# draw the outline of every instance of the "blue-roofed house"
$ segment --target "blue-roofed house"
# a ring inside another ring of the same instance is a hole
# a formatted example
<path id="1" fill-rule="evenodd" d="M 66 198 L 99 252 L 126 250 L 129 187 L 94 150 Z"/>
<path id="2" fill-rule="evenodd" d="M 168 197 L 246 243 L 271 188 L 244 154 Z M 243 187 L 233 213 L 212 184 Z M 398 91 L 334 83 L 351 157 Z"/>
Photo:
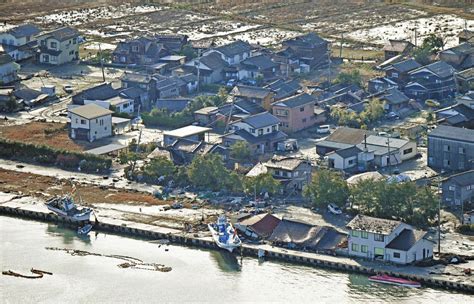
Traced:
<path id="1" fill-rule="evenodd" d="M 410 79 L 409 72 L 421 67 L 422 65 L 415 61 L 416 60 L 409 58 L 411 59 L 404 60 L 394 64 L 390 65 L 384 69 L 386 77 L 395 82 L 401 87 L 402 87 L 408 83 Z"/>
<path id="2" fill-rule="evenodd" d="M 0 44 L 3 48 L 5 52 L 9 54 L 15 61 L 26 59 L 34 56 L 37 43 L 35 36 L 40 33 L 40 29 L 34 25 L 30 24 L 24 24 L 19 26 L 12 28 L 4 32 L 0 33 Z"/>
<path id="3" fill-rule="evenodd" d="M 424 101 L 427 99 L 433 99 L 442 100 L 454 97 L 456 90 L 456 84 L 454 78 L 455 69 L 451 66 L 443 61 L 438 61 L 408 72 L 411 81 L 405 86 L 404 93 L 409 97 L 420 101 Z"/>

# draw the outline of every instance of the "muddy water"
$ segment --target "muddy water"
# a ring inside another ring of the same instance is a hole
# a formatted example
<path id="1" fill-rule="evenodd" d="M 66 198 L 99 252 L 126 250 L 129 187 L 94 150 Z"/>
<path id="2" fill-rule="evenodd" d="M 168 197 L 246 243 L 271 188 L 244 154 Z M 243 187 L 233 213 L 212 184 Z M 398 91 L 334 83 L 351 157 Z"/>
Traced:
<path id="1" fill-rule="evenodd" d="M 222 252 L 193 249 L 177 246 L 161 246 L 146 241 L 107 234 L 92 234 L 88 239 L 81 239 L 72 231 L 55 225 L 0 216 L 0 262 L 2 270 L 12 270 L 27 273 L 31 267 L 52 272 L 53 276 L 46 276 L 42 279 L 30 280 L 7 276 L 0 276 L 0 303 L 124 303 L 175 302 L 264 302 L 361 303 L 467 303 L 474 300 L 467 295 L 428 288 L 414 289 L 378 285 L 369 282 L 365 276 L 272 262 L 259 263 L 256 259 L 245 258 L 241 261 L 233 256 Z M 60 251 L 46 251 L 45 247 L 73 248 L 96 253 L 133 256 L 144 261 L 164 264 L 173 268 L 171 272 L 166 273 L 147 270 L 125 269 L 116 266 L 123 261 L 99 256 L 72 256 Z"/>

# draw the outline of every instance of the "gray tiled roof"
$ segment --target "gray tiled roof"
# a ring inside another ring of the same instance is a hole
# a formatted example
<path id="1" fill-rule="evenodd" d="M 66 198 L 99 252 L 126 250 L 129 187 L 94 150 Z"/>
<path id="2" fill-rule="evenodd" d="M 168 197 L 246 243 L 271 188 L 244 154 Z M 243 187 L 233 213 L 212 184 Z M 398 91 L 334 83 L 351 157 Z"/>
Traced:
<path id="1" fill-rule="evenodd" d="M 72 99 L 74 104 L 84 104 L 84 100 L 106 100 L 118 96 L 118 91 L 113 88 L 110 83 L 104 83 L 97 86 L 86 89 L 73 96 Z"/>
<path id="2" fill-rule="evenodd" d="M 59 41 L 64 41 L 79 36 L 79 32 L 75 29 L 70 27 L 62 27 L 46 33 L 41 35 L 42 36 L 48 36 L 53 38 Z"/>
<path id="3" fill-rule="evenodd" d="M 362 151 L 361 149 L 356 146 L 352 146 L 352 147 L 341 149 L 338 150 L 333 153 L 337 154 L 343 158 L 347 158 L 355 156 Z"/>
<path id="4" fill-rule="evenodd" d="M 411 75 L 416 73 L 424 69 L 427 69 L 441 78 L 445 78 L 451 76 L 455 71 L 455 69 L 450 65 L 443 61 L 438 61 L 414 70 L 409 73 Z"/>
<path id="5" fill-rule="evenodd" d="M 250 116 L 242 120 L 242 122 L 246 123 L 256 129 L 265 127 L 275 125 L 280 123 L 280 120 L 276 117 L 268 112 L 265 112 Z"/>
<path id="6" fill-rule="evenodd" d="M 253 86 L 242 85 L 238 85 L 234 87 L 234 88 L 231 92 L 232 95 L 242 97 L 253 98 L 257 98 L 261 99 L 266 97 L 267 95 L 271 93 L 271 90 L 269 89 Z"/>
<path id="7" fill-rule="evenodd" d="M 241 54 L 245 52 L 250 52 L 251 48 L 250 44 L 241 40 L 236 41 L 229 44 L 218 47 L 215 49 L 223 54 L 228 57 L 232 57 L 236 55 Z"/>
<path id="8" fill-rule="evenodd" d="M 40 33 L 40 29 L 34 25 L 32 24 L 24 24 L 19 26 L 18 26 L 8 30 L 7 32 L 17 38 L 19 38 L 36 35 Z"/>
<path id="9" fill-rule="evenodd" d="M 304 105 L 311 103 L 315 104 L 315 98 L 307 93 L 303 93 L 301 94 L 285 98 L 275 103 L 274 105 L 278 106 L 282 106 L 292 108 L 298 107 Z"/>
<path id="10" fill-rule="evenodd" d="M 367 232 L 384 234 L 385 235 L 389 235 L 394 229 L 400 225 L 401 221 L 390 220 L 372 217 L 359 214 L 355 217 L 347 224 L 347 228 L 354 230 L 367 231 Z"/>
<path id="11" fill-rule="evenodd" d="M 327 137 L 326 141 L 330 141 L 347 144 L 351 144 L 353 145 L 361 143 L 364 139 L 364 136 L 367 135 L 374 134 L 374 132 L 369 131 L 365 130 L 346 127 L 338 127 L 332 134 Z"/>
<path id="12" fill-rule="evenodd" d="M 85 105 L 81 106 L 68 110 L 72 113 L 87 119 L 92 119 L 103 116 L 107 115 L 111 115 L 113 112 L 109 110 L 92 103 Z"/>
<path id="13" fill-rule="evenodd" d="M 421 67 L 421 65 L 413 59 L 409 59 L 393 64 L 392 67 L 401 73 L 404 73 L 415 69 Z"/>
<path id="14" fill-rule="evenodd" d="M 386 247 L 387 248 L 405 251 L 407 251 L 411 248 L 421 239 L 426 235 L 426 231 L 416 230 L 404 229 L 401 233 L 390 242 Z"/>
<path id="15" fill-rule="evenodd" d="M 223 60 L 219 54 L 215 53 L 210 53 L 210 54 L 203 56 L 199 58 L 199 62 L 204 65 L 213 70 L 217 69 L 221 69 L 227 66 L 227 62 Z"/>
<path id="16" fill-rule="evenodd" d="M 454 140 L 458 141 L 462 141 L 474 143 L 474 130 L 456 127 L 441 125 L 429 133 L 428 134 L 429 137 L 435 137 Z"/>
<path id="17" fill-rule="evenodd" d="M 469 170 L 471 171 L 467 171 L 453 175 L 445 179 L 454 182 L 459 185 L 461 186 L 465 186 L 469 185 L 474 184 L 474 170 Z"/>
<path id="18" fill-rule="evenodd" d="M 255 66 L 262 70 L 264 70 L 275 67 L 278 65 L 276 63 L 272 61 L 270 57 L 266 55 L 258 55 L 260 56 L 256 56 L 250 57 L 243 61 L 242 63 L 246 65 L 250 65 Z"/>

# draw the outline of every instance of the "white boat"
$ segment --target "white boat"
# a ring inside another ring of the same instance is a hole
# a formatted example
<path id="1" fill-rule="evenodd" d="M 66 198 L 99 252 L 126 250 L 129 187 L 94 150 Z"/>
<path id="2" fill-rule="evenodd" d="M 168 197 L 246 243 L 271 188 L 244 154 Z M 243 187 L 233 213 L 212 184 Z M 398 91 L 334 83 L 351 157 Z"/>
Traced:
<path id="1" fill-rule="evenodd" d="M 75 221 L 90 221 L 90 216 L 93 210 L 90 208 L 77 208 L 71 196 L 67 195 L 55 197 L 49 200 L 45 203 L 48 209 L 61 216 L 69 219 Z"/>
<path id="2" fill-rule="evenodd" d="M 88 235 L 88 233 L 92 230 L 93 226 L 90 224 L 86 224 L 85 226 L 81 227 L 79 227 L 77 233 L 80 235 L 84 236 Z"/>
<path id="3" fill-rule="evenodd" d="M 231 252 L 236 248 L 241 246 L 241 241 L 237 234 L 236 229 L 232 225 L 232 224 L 228 222 L 226 217 L 223 215 L 218 218 L 216 223 L 207 224 L 214 240 L 218 247 L 225 249 Z"/>

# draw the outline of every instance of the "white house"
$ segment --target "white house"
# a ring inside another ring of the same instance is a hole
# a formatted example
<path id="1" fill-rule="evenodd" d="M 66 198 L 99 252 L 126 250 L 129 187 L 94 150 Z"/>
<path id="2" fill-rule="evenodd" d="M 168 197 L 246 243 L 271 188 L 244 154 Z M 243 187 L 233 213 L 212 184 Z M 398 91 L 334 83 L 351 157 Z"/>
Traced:
<path id="1" fill-rule="evenodd" d="M 349 247 L 349 255 L 359 257 L 370 259 L 374 259 L 401 264 L 406 264 L 433 257 L 433 241 L 427 238 L 427 232 L 415 229 L 409 225 L 399 221 L 383 219 L 361 215 L 357 215 L 354 219 L 349 222 L 346 227 L 349 231 L 348 245 Z"/>
<path id="2" fill-rule="evenodd" d="M 384 167 L 390 165 L 395 165 L 399 164 L 416 156 L 417 152 L 417 146 L 416 142 L 398 138 L 390 138 L 382 136 L 373 135 L 369 135 L 364 142 L 358 145 L 359 148 L 363 147 L 367 147 L 368 150 L 374 152 L 375 159 L 374 164 L 380 167 Z"/>
<path id="3" fill-rule="evenodd" d="M 15 61 L 26 59 L 34 56 L 33 48 L 36 47 L 36 40 L 35 36 L 40 33 L 40 29 L 34 25 L 30 24 L 25 24 L 10 29 L 4 32 L 0 33 L 0 43 L 6 53 L 10 55 Z"/>
<path id="4" fill-rule="evenodd" d="M 78 39 L 79 35 L 78 31 L 69 27 L 64 27 L 42 34 L 37 37 L 39 49 L 38 52 L 39 56 L 38 58 L 40 63 L 45 63 L 54 65 L 58 65 L 80 59 L 79 58 L 79 43 Z"/>
<path id="5" fill-rule="evenodd" d="M 252 49 L 250 44 L 241 40 L 238 40 L 231 43 L 212 49 L 204 53 L 206 55 L 213 53 L 218 53 L 224 61 L 226 61 L 230 65 L 236 65 L 246 59 L 250 57 Z"/>
<path id="6" fill-rule="evenodd" d="M 10 55 L 6 54 L 0 54 L 0 85 L 9 83 L 14 81 L 18 79 L 18 75 L 17 74 L 20 69 L 20 65 L 16 63 Z"/>
<path id="7" fill-rule="evenodd" d="M 70 137 L 74 139 L 87 140 L 91 142 L 101 138 L 112 136 L 112 111 L 109 110 L 95 104 L 88 104 L 69 109 L 68 115 L 71 121 L 70 126 Z"/>
<path id="8" fill-rule="evenodd" d="M 116 112 L 120 113 L 133 114 L 134 112 L 134 100 L 120 96 L 115 96 L 113 97 L 108 99 L 100 100 L 90 100 L 88 99 L 84 100 L 84 104 L 95 104 L 102 107 L 106 109 L 115 109 Z"/>

